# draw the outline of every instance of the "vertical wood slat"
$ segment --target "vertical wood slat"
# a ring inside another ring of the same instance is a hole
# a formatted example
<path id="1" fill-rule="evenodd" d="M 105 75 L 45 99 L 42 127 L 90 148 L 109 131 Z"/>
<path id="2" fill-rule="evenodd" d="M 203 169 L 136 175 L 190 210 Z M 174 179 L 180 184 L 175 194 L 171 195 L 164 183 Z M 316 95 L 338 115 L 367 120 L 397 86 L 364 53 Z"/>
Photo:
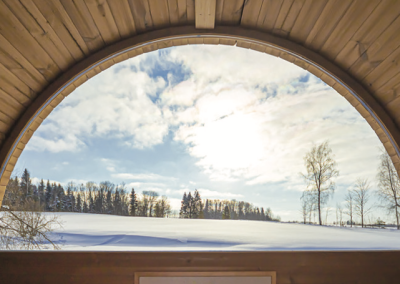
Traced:
<path id="1" fill-rule="evenodd" d="M 399 46 L 400 42 L 400 33 L 398 33 L 398 28 L 400 25 L 400 17 L 397 17 L 390 25 L 387 29 L 380 34 L 380 35 L 370 46 L 364 53 L 365 55 L 361 57 L 347 70 L 352 74 L 357 77 L 363 79 L 389 56 L 387 55 L 392 53 L 395 46 Z"/>
<path id="2" fill-rule="evenodd" d="M 195 1 L 195 25 L 197 29 L 213 29 L 215 26 L 216 1 L 217 0 L 203 0 L 201 1 Z"/>
<path id="3" fill-rule="evenodd" d="M 20 114 L 25 108 L 25 106 L 23 105 L 12 96 L 0 89 L 0 101 L 2 108 L 2 112 L 6 114 L 12 118 L 16 120 Z"/>
<path id="4" fill-rule="evenodd" d="M 47 82 L 43 75 L 38 72 L 13 46 L 0 34 L 0 43 L 1 41 L 0 50 L 0 64 L 2 64 L 11 72 L 28 86 L 35 92 L 41 91 L 43 87 Z"/>
<path id="5" fill-rule="evenodd" d="M 365 58 L 367 61 L 368 59 L 366 52 L 367 50 L 375 41 L 399 15 L 400 7 L 400 1 L 390 2 L 392 1 L 382 1 L 378 7 L 373 12 L 364 23 L 354 34 L 344 47 L 335 58 L 335 62 L 343 68 L 347 70 L 351 66 L 359 59 Z M 375 24 L 379 21 L 379 25 Z"/>
<path id="6" fill-rule="evenodd" d="M 249 27 L 256 26 L 260 13 L 261 8 L 263 3 L 263 0 L 254 0 L 250 1 L 246 1 L 244 5 L 241 21 L 241 25 L 245 27 Z"/>
<path id="7" fill-rule="evenodd" d="M 152 19 L 150 13 L 149 4 L 147 0 L 129 0 L 129 3 L 134 20 L 137 33 L 142 33 L 147 30 L 151 30 L 153 27 Z"/>
<path id="8" fill-rule="evenodd" d="M 273 29 L 280 10 L 283 3 L 283 1 L 279 0 L 264 0 L 260 10 L 260 14 L 257 21 L 257 27 L 262 30 L 264 31 L 271 32 Z"/>
<path id="9" fill-rule="evenodd" d="M 59 68 L 47 53 L 38 43 L 19 21 L 3 2 L 0 0 L 0 32 L 5 39 L 17 50 L 19 54 L 23 54 L 27 61 L 47 79 L 45 80 L 51 81 L 59 72 Z M 26 62 L 20 57 L 21 61 Z M 18 57 L 18 54 L 14 55 Z M 11 50 L 11 54 L 13 54 Z"/>
<path id="10" fill-rule="evenodd" d="M 281 8 L 278 15 L 277 16 L 273 30 L 273 34 L 276 34 L 280 36 L 286 37 L 288 34 L 288 32 L 283 30 L 282 28 L 290 9 L 292 5 L 294 0 L 283 0 Z"/>
<path id="11" fill-rule="evenodd" d="M 159 1 L 161 0 L 148 0 L 149 4 L 150 13 L 153 23 L 154 28 L 161 28 L 166 27 L 170 25 L 170 19 L 169 15 L 168 2 L 165 0 Z"/>
<path id="12" fill-rule="evenodd" d="M 36 6 L 40 11 L 43 16 L 49 24 L 57 34 L 60 39 L 64 44 L 76 61 L 81 60 L 84 56 L 89 54 L 89 50 L 85 42 L 79 32 L 76 28 L 71 19 L 68 15 L 64 8 L 58 0 L 51 1 L 43 0 L 33 0 Z"/>
<path id="13" fill-rule="evenodd" d="M 90 13 L 85 3 L 81 0 L 76 0 L 72 1 L 68 0 L 60 0 L 63 7 L 76 28 L 85 42 L 89 50 L 93 52 L 99 49 L 104 46 L 104 42 Z"/>
<path id="14" fill-rule="evenodd" d="M 0 88 L 11 95 L 12 95 L 19 101 L 23 104 L 27 102 L 29 103 L 36 95 L 33 91 L 16 76 L 2 64 L 0 64 Z"/>
<path id="15" fill-rule="evenodd" d="M 136 29 L 134 20 L 129 4 L 127 0 L 117 0 L 119 1 L 112 0 L 108 0 L 108 4 L 110 8 L 121 38 L 126 38 L 136 34 Z"/>
<path id="16" fill-rule="evenodd" d="M 173 26 L 174 26 L 178 25 L 180 21 L 179 20 L 179 11 L 178 4 L 177 0 L 168 0 L 168 7 L 170 24 Z"/>
<path id="17" fill-rule="evenodd" d="M 306 0 L 290 32 L 289 38 L 295 41 L 300 43 L 305 41 L 308 35 L 316 22 L 321 15 L 321 13 L 327 3 L 327 0 Z"/>
<path id="18" fill-rule="evenodd" d="M 109 6 L 106 0 L 84 0 L 87 7 L 90 13 L 105 44 L 110 44 L 117 41 L 121 38 L 117 26 L 115 22 Z"/>
<path id="19" fill-rule="evenodd" d="M 188 0 L 177 0 L 178 10 L 179 23 L 183 25 L 183 24 L 187 24 L 187 5 L 186 1 Z"/>
<path id="20" fill-rule="evenodd" d="M 304 43 L 308 47 L 315 51 L 319 51 L 326 41 L 336 26 L 348 9 L 352 2 L 352 1 L 329 0 L 315 24 Z"/>
<path id="21" fill-rule="evenodd" d="M 24 2 L 9 0 L 3 1 L 19 20 L 25 28 L 36 40 L 48 54 L 58 66 L 61 70 L 65 71 L 75 60 L 71 55 L 52 28 L 47 22 L 32 1 L 24 1 Z"/>
<path id="22" fill-rule="evenodd" d="M 351 38 L 354 34 L 366 20 L 375 9 L 379 3 L 378 1 L 373 1 L 355 0 L 352 4 L 348 9 L 338 24 L 329 36 L 326 41 L 321 48 L 320 52 L 330 59 L 334 59 L 340 51 Z M 361 5 L 364 8 L 360 9 Z"/>
<path id="23" fill-rule="evenodd" d="M 282 26 L 282 33 L 287 36 L 291 33 L 293 27 L 302 9 L 305 2 L 305 0 L 294 0 L 292 4 Z"/>
<path id="24" fill-rule="evenodd" d="M 186 0 L 187 18 L 187 22 L 190 26 L 191 25 L 195 24 L 195 0 Z"/>
<path id="25" fill-rule="evenodd" d="M 223 25 L 238 25 L 240 22 L 244 4 L 245 0 L 225 0 L 223 3 L 223 9 L 221 12 L 221 18 L 219 22 Z"/>

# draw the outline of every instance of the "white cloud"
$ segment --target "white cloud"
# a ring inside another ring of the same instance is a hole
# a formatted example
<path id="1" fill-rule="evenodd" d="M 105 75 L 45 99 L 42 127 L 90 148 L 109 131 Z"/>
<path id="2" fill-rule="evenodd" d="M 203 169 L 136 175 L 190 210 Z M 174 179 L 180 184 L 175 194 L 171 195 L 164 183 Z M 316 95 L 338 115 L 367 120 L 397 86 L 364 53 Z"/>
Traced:
<path id="1" fill-rule="evenodd" d="M 168 177 L 152 173 L 142 173 L 138 174 L 128 173 L 119 173 L 117 174 L 112 174 L 112 177 L 121 179 L 132 180 L 173 180 L 176 179 L 172 177 Z"/>

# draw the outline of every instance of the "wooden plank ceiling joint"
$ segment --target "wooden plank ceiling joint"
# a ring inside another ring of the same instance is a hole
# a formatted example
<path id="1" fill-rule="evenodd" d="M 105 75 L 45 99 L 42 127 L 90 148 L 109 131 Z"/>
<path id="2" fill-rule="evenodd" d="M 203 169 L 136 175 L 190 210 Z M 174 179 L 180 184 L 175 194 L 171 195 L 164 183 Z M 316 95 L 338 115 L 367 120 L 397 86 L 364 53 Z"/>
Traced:
<path id="1" fill-rule="evenodd" d="M 216 5 L 216 0 L 196 0 L 195 3 L 195 27 L 198 29 L 214 29 L 215 25 Z"/>

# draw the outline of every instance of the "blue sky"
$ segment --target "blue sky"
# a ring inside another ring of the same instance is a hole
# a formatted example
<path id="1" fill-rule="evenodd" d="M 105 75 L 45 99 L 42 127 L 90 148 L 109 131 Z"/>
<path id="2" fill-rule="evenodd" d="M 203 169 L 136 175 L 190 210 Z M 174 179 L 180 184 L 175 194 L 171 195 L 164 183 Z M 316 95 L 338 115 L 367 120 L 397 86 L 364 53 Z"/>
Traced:
<path id="1" fill-rule="evenodd" d="M 336 202 L 341 202 L 345 192 L 359 177 L 369 177 L 373 188 L 376 188 L 375 176 L 379 161 L 381 143 L 369 125 L 347 101 L 319 79 L 297 66 L 275 57 L 238 47 L 193 45 L 169 48 L 145 54 L 118 64 L 96 76 L 75 90 L 53 111 L 35 133 L 16 164 L 15 174 L 27 167 L 35 181 L 42 178 L 63 183 L 109 180 L 117 184 L 124 182 L 129 190 L 132 186 L 138 191 L 155 190 L 170 197 L 173 206 L 177 208 L 184 191 L 199 189 L 203 198 L 235 199 L 249 201 L 258 206 L 269 207 L 284 220 L 300 220 L 300 197 L 305 185 L 299 173 L 304 171 L 303 156 L 315 144 L 328 140 L 334 153 L 340 173 L 334 198 L 327 206 L 335 207 Z"/>

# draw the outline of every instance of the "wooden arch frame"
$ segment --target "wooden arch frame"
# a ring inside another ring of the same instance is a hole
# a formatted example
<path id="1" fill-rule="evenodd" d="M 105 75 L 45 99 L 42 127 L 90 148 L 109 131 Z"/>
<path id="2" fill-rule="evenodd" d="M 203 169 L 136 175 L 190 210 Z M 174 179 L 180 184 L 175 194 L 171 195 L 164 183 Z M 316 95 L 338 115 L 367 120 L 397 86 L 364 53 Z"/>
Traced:
<path id="1" fill-rule="evenodd" d="M 192 26 L 184 26 L 153 31 L 126 39 L 111 45 L 89 56 L 70 68 L 38 95 L 36 99 L 28 108 L 17 122 L 0 150 L 0 205 L 3 198 L 6 186 L 16 163 L 23 149 L 42 122 L 61 101 L 77 87 L 95 75 L 117 63 L 140 54 L 168 47 L 191 44 L 211 44 L 234 45 L 274 55 L 300 66 L 323 80 L 349 101 L 367 121 L 376 133 L 394 162 L 397 172 L 400 173 L 400 134 L 399 130 L 390 117 L 370 93 L 356 80 L 332 62 L 321 55 L 291 41 L 258 31 L 237 27 L 220 26 L 212 30 L 199 30 Z"/>

